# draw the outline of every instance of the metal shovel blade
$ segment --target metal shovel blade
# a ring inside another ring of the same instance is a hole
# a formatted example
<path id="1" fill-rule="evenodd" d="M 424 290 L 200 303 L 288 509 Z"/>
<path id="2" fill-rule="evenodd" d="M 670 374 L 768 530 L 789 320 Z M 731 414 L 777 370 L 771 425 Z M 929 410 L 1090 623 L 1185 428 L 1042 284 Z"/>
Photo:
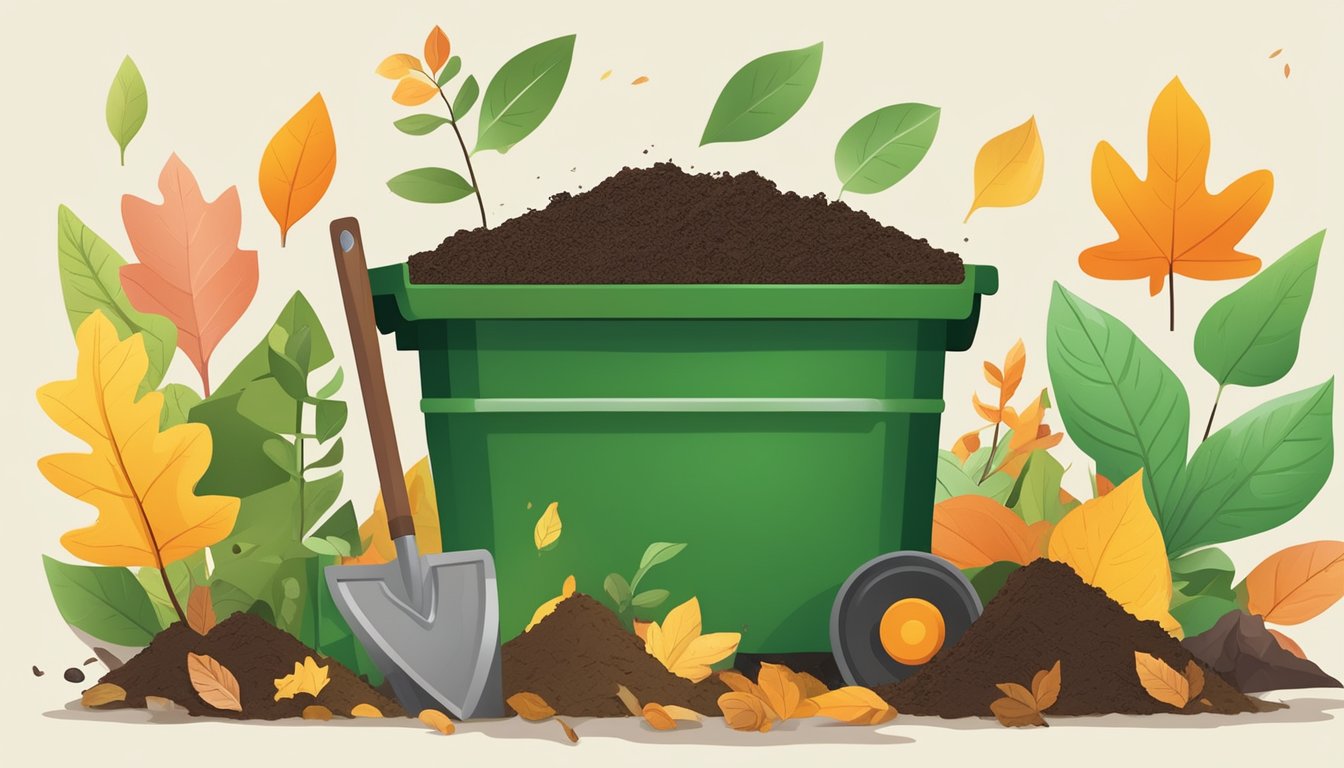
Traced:
<path id="1" fill-rule="evenodd" d="M 419 556 L 412 536 L 397 540 L 399 559 L 384 565 L 329 566 L 325 573 L 334 602 L 370 657 L 389 680 L 400 703 L 412 716 L 424 709 L 444 709 L 459 718 L 503 717 L 497 589 L 493 558 L 487 550 L 476 550 Z"/>

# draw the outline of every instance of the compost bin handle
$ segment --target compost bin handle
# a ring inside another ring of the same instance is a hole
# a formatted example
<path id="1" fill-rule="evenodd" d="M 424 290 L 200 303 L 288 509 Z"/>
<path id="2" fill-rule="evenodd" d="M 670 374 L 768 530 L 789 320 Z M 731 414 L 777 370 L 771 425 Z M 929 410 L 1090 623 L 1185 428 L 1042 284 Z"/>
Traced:
<path id="1" fill-rule="evenodd" d="M 416 533 L 402 470 L 376 332 L 371 289 L 358 221 L 353 216 L 332 221 L 330 228 L 333 248 L 371 440 L 390 536 L 393 540 Z"/>

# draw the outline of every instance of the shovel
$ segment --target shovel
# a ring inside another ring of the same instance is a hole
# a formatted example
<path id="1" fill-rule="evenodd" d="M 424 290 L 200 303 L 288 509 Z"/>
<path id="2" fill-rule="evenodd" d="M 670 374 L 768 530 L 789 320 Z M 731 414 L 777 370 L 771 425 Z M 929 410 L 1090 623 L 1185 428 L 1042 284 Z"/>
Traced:
<path id="1" fill-rule="evenodd" d="M 329 566 L 324 573 L 335 604 L 360 643 L 391 684 L 399 703 L 412 715 L 426 709 L 444 709 L 459 718 L 503 716 L 497 591 L 493 558 L 485 549 L 422 556 L 417 546 L 414 523 L 405 486 L 376 335 L 371 293 L 358 222 L 353 217 L 332 221 L 330 232 L 390 535 L 396 551 L 396 561 L 382 565 Z"/>

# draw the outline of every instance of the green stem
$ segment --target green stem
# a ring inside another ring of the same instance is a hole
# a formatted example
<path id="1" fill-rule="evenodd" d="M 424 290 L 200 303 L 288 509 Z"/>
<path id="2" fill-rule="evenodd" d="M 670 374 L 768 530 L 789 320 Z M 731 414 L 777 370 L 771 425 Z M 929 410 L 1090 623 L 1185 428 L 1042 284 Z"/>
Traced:
<path id="1" fill-rule="evenodd" d="M 1211 429 L 1221 396 L 1224 389 L 1225 384 L 1220 384 L 1219 388 L 1212 407 L 1203 437 L 1203 440 L 1207 440 L 1211 434 Z"/>
<path id="2" fill-rule="evenodd" d="M 306 480 L 304 476 L 304 438 L 296 435 L 295 439 L 296 467 L 296 479 L 298 490 L 298 511 L 299 529 L 297 537 L 301 545 L 306 528 L 304 495 Z M 302 425 L 303 404 L 301 400 L 297 405 L 297 429 L 302 430 Z"/>
<path id="3" fill-rule="evenodd" d="M 462 135 L 458 127 L 456 117 L 451 105 L 444 92 L 442 86 L 438 86 L 438 92 L 448 111 L 450 118 L 450 124 L 457 138 L 469 175 L 471 184 L 476 197 L 483 228 L 488 228 L 483 200 L 471 160 L 471 154 L 467 149 Z"/>

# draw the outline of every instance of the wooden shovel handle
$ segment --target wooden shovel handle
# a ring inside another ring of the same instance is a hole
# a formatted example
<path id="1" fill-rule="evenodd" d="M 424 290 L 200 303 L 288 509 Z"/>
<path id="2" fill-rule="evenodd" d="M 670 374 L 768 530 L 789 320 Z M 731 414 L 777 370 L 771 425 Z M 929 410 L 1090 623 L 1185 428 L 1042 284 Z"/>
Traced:
<path id="1" fill-rule="evenodd" d="M 358 222 L 353 216 L 332 221 L 330 230 L 338 277 L 342 292 L 379 481 L 385 506 L 388 528 L 392 540 L 416 533 L 403 474 L 377 338 L 371 290 Z"/>

